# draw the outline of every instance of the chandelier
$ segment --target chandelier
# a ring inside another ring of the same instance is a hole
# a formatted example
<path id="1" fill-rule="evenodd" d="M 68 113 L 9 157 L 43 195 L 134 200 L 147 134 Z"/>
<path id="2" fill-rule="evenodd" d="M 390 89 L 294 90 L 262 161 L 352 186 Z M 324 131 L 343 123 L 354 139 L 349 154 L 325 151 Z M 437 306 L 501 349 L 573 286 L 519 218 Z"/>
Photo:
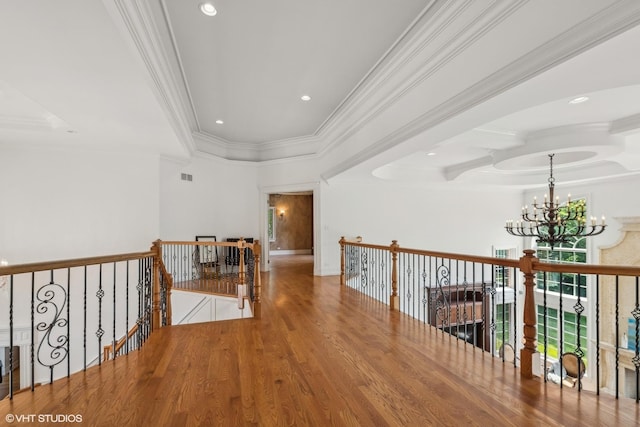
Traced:
<path id="1" fill-rule="evenodd" d="M 521 219 L 517 221 L 507 220 L 505 228 L 510 235 L 525 237 L 534 237 L 538 243 L 548 243 L 552 249 L 562 243 L 568 243 L 570 238 L 592 236 L 600 234 L 606 229 L 605 219 L 603 215 L 600 225 L 596 223 L 596 217 L 591 217 L 588 226 L 585 214 L 585 204 L 578 201 L 572 203 L 570 194 L 566 204 L 561 206 L 559 197 L 554 197 L 553 154 L 549 154 L 550 174 L 548 179 L 549 195 L 545 195 L 543 203 L 539 204 L 534 196 L 531 213 L 528 206 L 523 206 Z"/>

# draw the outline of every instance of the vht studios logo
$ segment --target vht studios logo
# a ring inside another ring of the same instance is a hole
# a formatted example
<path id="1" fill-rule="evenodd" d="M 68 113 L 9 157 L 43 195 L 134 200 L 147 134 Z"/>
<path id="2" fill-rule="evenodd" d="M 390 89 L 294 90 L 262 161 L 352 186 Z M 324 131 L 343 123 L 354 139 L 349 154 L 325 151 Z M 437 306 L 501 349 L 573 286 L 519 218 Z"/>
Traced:
<path id="1" fill-rule="evenodd" d="M 81 423 L 83 420 L 81 414 L 7 414 L 4 420 L 8 423 L 32 423 L 36 422 L 41 423 Z"/>

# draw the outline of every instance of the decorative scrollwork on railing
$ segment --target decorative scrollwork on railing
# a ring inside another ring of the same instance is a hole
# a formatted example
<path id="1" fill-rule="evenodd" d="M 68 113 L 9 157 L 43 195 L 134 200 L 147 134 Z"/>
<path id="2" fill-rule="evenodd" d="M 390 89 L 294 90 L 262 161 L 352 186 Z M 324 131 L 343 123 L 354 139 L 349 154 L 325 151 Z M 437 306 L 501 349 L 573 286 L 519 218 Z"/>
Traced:
<path id="1" fill-rule="evenodd" d="M 67 327 L 68 323 L 68 319 L 62 317 L 63 311 L 67 303 L 67 291 L 60 285 L 52 282 L 45 285 L 38 290 L 36 294 L 36 312 L 40 315 L 47 317 L 47 319 L 36 324 L 36 330 L 45 334 L 40 341 L 37 352 L 37 359 L 40 364 L 51 369 L 65 360 L 68 356 L 69 351 L 68 346 L 69 339 Z"/>
<path id="2" fill-rule="evenodd" d="M 362 289 L 367 287 L 368 275 L 368 261 L 367 252 L 363 251 L 361 255 L 361 285 Z"/>
<path id="3" fill-rule="evenodd" d="M 450 272 L 448 267 L 444 265 L 439 265 L 436 271 L 435 312 L 437 317 L 442 323 L 440 324 L 444 327 L 448 326 L 450 319 L 450 292 L 443 290 L 450 285 Z"/>
<path id="4" fill-rule="evenodd" d="M 465 308 L 462 312 L 462 316 L 464 324 L 467 324 L 470 319 L 469 314 L 466 309 L 466 306 L 468 301 L 467 290 L 469 286 L 468 282 L 465 280 L 463 283 L 463 290 L 464 294 L 463 301 L 463 307 L 465 307 Z M 460 312 L 458 309 L 458 313 Z"/>
<path id="5" fill-rule="evenodd" d="M 167 282 L 164 275 L 160 273 L 160 293 L 161 319 L 162 326 L 166 326 L 168 324 L 167 311 L 167 297 L 168 289 Z"/>
<path id="6" fill-rule="evenodd" d="M 635 308 L 631 313 L 635 320 L 635 355 L 632 359 L 632 361 L 635 366 L 637 370 L 640 369 L 640 305 L 636 302 Z"/>
<path id="7" fill-rule="evenodd" d="M 152 281 L 153 272 L 151 267 L 147 261 L 144 270 L 144 314 L 143 316 L 145 325 L 148 331 L 146 335 L 147 337 L 151 330 L 151 324 L 153 304 L 152 299 L 153 285 L 152 287 L 153 279 Z"/>

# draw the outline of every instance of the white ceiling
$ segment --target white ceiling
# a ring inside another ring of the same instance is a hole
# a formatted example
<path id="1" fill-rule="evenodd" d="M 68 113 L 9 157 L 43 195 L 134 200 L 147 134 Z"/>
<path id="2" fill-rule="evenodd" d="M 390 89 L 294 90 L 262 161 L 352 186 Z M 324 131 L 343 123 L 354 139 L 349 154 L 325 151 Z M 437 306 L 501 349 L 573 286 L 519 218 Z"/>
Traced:
<path id="1" fill-rule="evenodd" d="M 640 2 L 633 0 L 501 0 L 404 0 L 400 3 L 386 0 L 326 0 L 321 2 L 226 0 L 212 0 L 219 12 L 214 18 L 199 13 L 200 0 L 33 0 L 0 3 L 0 145 L 49 146 L 53 144 L 86 148 L 123 148 L 185 158 L 201 151 L 234 160 L 261 161 L 296 157 L 317 159 L 324 179 L 347 174 L 397 181 L 525 186 L 545 184 L 548 152 L 555 152 L 559 180 L 574 181 L 608 178 L 640 172 L 640 28 Z M 578 95 L 589 95 L 589 102 L 571 106 L 568 101 Z M 311 95 L 311 102 L 300 101 L 302 94 Z"/>
<path id="2" fill-rule="evenodd" d="M 402 8 L 392 1 L 348 0 L 299 1 L 293 0 L 249 1 L 227 0 L 214 1 L 219 13 L 212 18 L 199 11 L 200 0 L 165 1 L 161 2 L 166 24 L 172 35 L 173 45 L 181 64 L 183 84 L 187 87 L 199 131 L 224 140 L 242 143 L 255 143 L 282 140 L 313 135 L 341 104 L 412 23 L 430 1 L 426 0 L 402 0 Z M 312 96 L 311 101 L 305 102 L 300 99 L 305 94 Z M 218 119 L 224 120 L 224 125 L 215 124 Z"/>

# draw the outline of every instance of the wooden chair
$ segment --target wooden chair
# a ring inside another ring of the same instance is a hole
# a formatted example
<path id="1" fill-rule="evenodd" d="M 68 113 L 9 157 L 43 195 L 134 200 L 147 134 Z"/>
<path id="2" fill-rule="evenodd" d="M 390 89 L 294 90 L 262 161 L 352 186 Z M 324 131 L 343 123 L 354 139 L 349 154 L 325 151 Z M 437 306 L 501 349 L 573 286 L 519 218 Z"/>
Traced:
<path id="1" fill-rule="evenodd" d="M 575 387 L 575 385 L 584 375 L 586 371 L 586 367 L 583 359 L 579 357 L 576 353 L 571 352 L 567 352 L 562 355 L 562 366 L 566 371 L 567 375 L 562 384 L 571 387 Z"/>

